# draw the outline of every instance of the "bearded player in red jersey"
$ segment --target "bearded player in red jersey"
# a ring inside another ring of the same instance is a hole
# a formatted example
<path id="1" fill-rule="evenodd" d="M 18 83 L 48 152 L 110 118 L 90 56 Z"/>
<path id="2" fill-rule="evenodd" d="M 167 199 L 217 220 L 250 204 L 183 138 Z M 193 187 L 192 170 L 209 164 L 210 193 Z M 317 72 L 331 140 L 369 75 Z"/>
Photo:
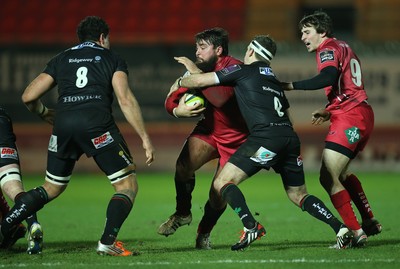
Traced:
<path id="1" fill-rule="evenodd" d="M 175 181 L 176 197 L 176 212 L 169 217 L 167 221 L 161 224 L 158 230 L 159 234 L 167 236 L 173 234 L 178 227 L 191 223 L 192 219 L 191 208 L 191 194 L 195 185 L 195 171 L 211 160 L 219 158 L 217 169 L 213 181 L 219 173 L 229 158 L 246 139 L 248 135 L 248 130 L 237 105 L 233 87 L 221 86 L 214 86 L 201 91 L 208 103 L 205 108 L 198 105 L 193 107 L 185 105 L 183 97 L 188 88 L 180 88 L 165 100 L 165 107 L 169 114 L 179 117 L 194 117 L 203 115 L 185 142 L 176 163 Z M 187 58 L 190 73 L 217 71 L 234 64 L 240 64 L 240 61 L 228 55 L 228 33 L 222 28 L 212 28 L 196 34 L 196 65 Z M 204 208 L 204 215 L 198 226 L 196 242 L 196 249 L 211 249 L 210 234 L 213 227 L 226 208 L 226 204 L 211 186 L 208 200 Z"/>
<path id="2" fill-rule="evenodd" d="M 315 110 L 312 114 L 312 123 L 317 125 L 329 120 L 331 122 L 328 133 L 325 139 L 325 148 L 322 155 L 322 162 L 320 172 L 320 182 L 330 196 L 332 202 L 342 218 L 346 226 L 354 231 L 353 246 L 361 246 L 365 244 L 368 236 L 379 234 L 383 228 L 375 218 L 358 177 L 348 171 L 348 166 L 358 153 L 363 150 L 366 145 L 374 126 L 374 114 L 372 108 L 367 101 L 368 97 L 364 88 L 360 61 L 348 44 L 333 37 L 332 24 L 331 18 L 324 12 L 318 11 L 313 14 L 304 17 L 299 24 L 302 35 L 301 39 L 305 44 L 309 52 L 316 52 L 316 58 L 319 74 L 310 79 L 284 84 L 285 90 L 315 90 L 323 88 L 329 102 L 324 109 Z M 359 224 L 352 208 L 351 201 L 355 204 L 362 218 L 362 225 Z"/>

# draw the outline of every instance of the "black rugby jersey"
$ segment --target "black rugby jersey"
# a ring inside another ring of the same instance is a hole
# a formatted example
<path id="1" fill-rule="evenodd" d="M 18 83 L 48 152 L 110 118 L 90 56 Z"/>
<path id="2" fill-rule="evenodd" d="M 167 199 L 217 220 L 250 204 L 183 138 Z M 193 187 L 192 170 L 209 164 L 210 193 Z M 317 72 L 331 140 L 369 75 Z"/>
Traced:
<path id="1" fill-rule="evenodd" d="M 231 66 L 216 72 L 221 84 L 234 86 L 236 98 L 241 112 L 251 133 L 260 132 L 265 132 L 272 131 L 270 127 L 279 126 L 286 126 L 291 127 L 291 123 L 286 111 L 289 107 L 289 103 L 279 82 L 273 73 L 271 68 L 265 62 L 255 62 L 249 65 L 244 64 Z"/>
<path id="2" fill-rule="evenodd" d="M 68 49 L 57 55 L 49 61 L 43 73 L 50 74 L 58 85 L 58 90 L 59 96 L 57 104 L 57 111 L 72 110 L 85 108 L 100 109 L 110 111 L 113 100 L 112 76 L 117 71 L 122 71 L 128 74 L 127 65 L 123 59 L 108 49 L 102 47 L 93 42 L 85 42 Z"/>
<path id="3" fill-rule="evenodd" d="M 11 146 L 15 147 L 14 142 L 15 144 L 16 138 L 16 137 L 13 131 L 12 122 L 12 121 L 10 117 L 6 111 L 1 107 L 0 108 L 0 147 L 3 146 Z"/>

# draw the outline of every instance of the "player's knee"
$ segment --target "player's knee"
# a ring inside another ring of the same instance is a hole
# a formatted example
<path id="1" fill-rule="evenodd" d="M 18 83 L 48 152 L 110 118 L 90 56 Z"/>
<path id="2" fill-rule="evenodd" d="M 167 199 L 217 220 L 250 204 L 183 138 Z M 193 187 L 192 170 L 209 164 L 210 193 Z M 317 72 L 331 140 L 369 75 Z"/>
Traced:
<path id="1" fill-rule="evenodd" d="M 178 159 L 176 163 L 176 174 L 179 178 L 186 179 L 192 176 L 192 175 L 195 171 L 192 167 L 192 165 L 183 160 L 179 159 Z"/>
<path id="2" fill-rule="evenodd" d="M 294 187 L 288 186 L 285 187 L 287 195 L 290 201 L 291 201 L 296 205 L 300 207 L 304 198 L 308 195 L 305 185 L 301 185 L 303 186 L 298 186 Z"/>
<path id="3" fill-rule="evenodd" d="M 135 198 L 137 194 L 139 189 L 137 181 L 135 175 L 131 174 L 118 181 L 111 184 L 113 185 L 115 191 L 118 193 L 123 193 L 133 199 Z"/>
<path id="4" fill-rule="evenodd" d="M 122 194 L 129 198 L 132 203 L 135 199 L 137 195 L 137 190 L 135 191 L 131 189 L 122 189 L 116 192 L 117 193 Z"/>
<path id="5" fill-rule="evenodd" d="M 54 184 L 50 182 L 46 181 L 42 186 L 46 192 L 48 197 L 48 199 L 49 201 L 54 199 L 58 197 L 60 194 L 64 192 L 67 187 L 67 185 L 64 185 Z"/>

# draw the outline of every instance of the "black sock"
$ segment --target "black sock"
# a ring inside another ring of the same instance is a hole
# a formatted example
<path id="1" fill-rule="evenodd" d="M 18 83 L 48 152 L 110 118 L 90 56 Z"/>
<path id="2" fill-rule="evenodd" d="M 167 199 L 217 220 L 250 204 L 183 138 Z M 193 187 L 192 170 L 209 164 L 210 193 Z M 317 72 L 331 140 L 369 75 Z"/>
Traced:
<path id="1" fill-rule="evenodd" d="M 335 231 L 336 235 L 339 231 L 342 224 L 325 205 L 321 200 L 316 197 L 312 195 L 308 195 L 303 198 L 301 205 L 301 209 L 304 211 L 307 211 L 309 214 L 318 219 L 326 223 L 331 226 L 331 228 Z"/>
<path id="2" fill-rule="evenodd" d="M 35 213 L 31 215 L 26 218 L 26 221 L 28 226 L 28 230 L 30 230 L 30 228 L 33 224 L 34 223 L 38 222 L 37 218 L 37 214 Z"/>
<path id="3" fill-rule="evenodd" d="M 48 201 L 48 197 L 47 193 L 43 187 L 38 187 L 16 197 L 14 206 L 10 211 L 3 219 L 1 227 L 1 231 L 3 235 L 7 235 L 10 228 L 17 224 L 21 223 L 24 220 L 42 208 Z"/>
<path id="4" fill-rule="evenodd" d="M 210 203 L 211 202 L 207 201 L 204 208 L 204 214 L 199 224 L 197 233 L 198 232 L 199 233 L 205 234 L 206 233 L 210 233 L 220 217 L 226 209 L 226 205 L 224 208 L 217 210 L 211 207 Z"/>
<path id="5" fill-rule="evenodd" d="M 113 244 L 123 223 L 128 216 L 133 206 L 133 204 L 129 198 L 130 197 L 120 193 L 116 193 L 118 194 L 114 194 L 109 203 L 106 214 L 106 223 L 104 231 L 100 241 L 103 244 L 109 245 Z"/>
<path id="6" fill-rule="evenodd" d="M 185 182 L 177 180 L 177 176 L 175 174 L 175 178 L 176 200 L 176 214 L 183 216 L 188 216 L 191 212 L 191 207 L 192 193 L 194 189 L 195 185 L 195 175 L 192 175 L 189 180 Z"/>
<path id="7" fill-rule="evenodd" d="M 250 211 L 246 203 L 244 195 L 236 185 L 232 183 L 228 183 L 222 188 L 221 189 L 221 195 L 227 202 L 230 206 L 237 214 L 241 220 L 243 224 L 247 229 L 251 229 L 255 227 L 256 221 Z"/>
<path id="8" fill-rule="evenodd" d="M 30 226 L 31 227 L 33 223 L 38 222 L 37 218 L 37 214 L 35 213 L 27 217 L 25 221 L 27 222 L 28 226 L 28 230 L 30 230 Z M 22 193 L 17 194 L 14 199 L 17 200 L 19 196 L 24 194 L 27 192 L 20 192 Z"/>

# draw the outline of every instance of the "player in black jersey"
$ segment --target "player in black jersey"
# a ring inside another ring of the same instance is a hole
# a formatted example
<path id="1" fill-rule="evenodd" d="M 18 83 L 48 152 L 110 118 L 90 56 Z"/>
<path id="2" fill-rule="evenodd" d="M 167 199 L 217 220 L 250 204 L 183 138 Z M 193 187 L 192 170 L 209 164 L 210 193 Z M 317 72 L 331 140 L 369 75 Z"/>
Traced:
<path id="1" fill-rule="evenodd" d="M 16 201 L 17 197 L 24 193 L 24 189 L 21 177 L 19 153 L 16 144 L 16 136 L 14 132 L 11 118 L 6 111 L 0 105 L 0 182 L 1 186 L 0 191 L 0 222 L 10 210 L 7 201 L 3 195 L 3 191 L 12 201 Z M 33 214 L 26 219 L 28 226 L 28 243 L 27 254 L 40 254 L 42 249 L 42 241 L 43 233 L 41 225 L 38 222 L 36 214 Z M 23 224 L 19 223 L 11 227 L 9 235 L 1 240 L 0 248 L 10 248 L 19 239 L 24 237 L 27 229 Z"/>
<path id="2" fill-rule="evenodd" d="M 244 226 L 244 230 L 239 242 L 231 247 L 232 250 L 241 250 L 266 234 L 265 228 L 255 220 L 246 204 L 244 196 L 237 186 L 239 183 L 263 169 L 269 170 L 271 167 L 280 174 L 288 197 L 293 203 L 316 218 L 330 225 L 337 235 L 337 245 L 341 248 L 346 248 L 351 244 L 352 232 L 337 219 L 321 200 L 307 192 L 304 177 L 303 164 L 300 154 L 300 141 L 292 126 L 288 113 L 289 103 L 280 84 L 270 67 L 270 63 L 276 52 L 276 43 L 268 36 L 256 36 L 248 46 L 244 58 L 244 64 L 231 66 L 216 72 L 201 74 L 196 74 L 183 78 L 179 78 L 171 88 L 171 92 L 176 90 L 180 86 L 188 88 L 197 88 L 221 84 L 234 86 L 236 98 L 241 112 L 251 133 L 248 138 L 231 157 L 215 181 L 214 187 L 240 217 Z M 188 59 L 184 57 L 175 57 L 177 61 L 188 67 Z"/>
<path id="3" fill-rule="evenodd" d="M 44 184 L 20 196 L 17 200 L 8 217 L 11 221 L 2 223 L 1 231 L 7 235 L 11 224 L 18 223 L 29 215 L 41 209 L 45 204 L 59 196 L 66 188 L 69 182 L 76 162 L 83 153 L 94 159 L 100 169 L 106 174 L 114 188 L 115 192 L 109 203 L 106 214 L 106 222 L 103 234 L 98 242 L 97 253 L 101 255 L 128 256 L 134 253 L 125 249 L 117 239 L 117 235 L 123 223 L 131 211 L 138 189 L 134 163 L 127 145 L 114 120 L 111 107 L 114 93 L 124 115 L 129 123 L 136 131 L 142 140 L 148 165 L 152 164 L 154 157 L 154 149 L 145 128 L 140 107 L 128 84 L 128 73 L 127 66 L 124 60 L 110 50 L 109 33 L 109 27 L 103 19 L 94 16 L 90 16 L 81 21 L 77 29 L 80 44 L 62 52 L 50 60 L 42 73 L 31 82 L 22 95 L 22 99 L 30 111 L 37 114 L 46 121 L 54 124 L 53 131 L 49 142 L 47 168 Z M 39 98 L 55 86 L 58 86 L 58 100 L 55 111 L 44 106 Z M 19 210 L 21 214 L 11 214 Z"/>

